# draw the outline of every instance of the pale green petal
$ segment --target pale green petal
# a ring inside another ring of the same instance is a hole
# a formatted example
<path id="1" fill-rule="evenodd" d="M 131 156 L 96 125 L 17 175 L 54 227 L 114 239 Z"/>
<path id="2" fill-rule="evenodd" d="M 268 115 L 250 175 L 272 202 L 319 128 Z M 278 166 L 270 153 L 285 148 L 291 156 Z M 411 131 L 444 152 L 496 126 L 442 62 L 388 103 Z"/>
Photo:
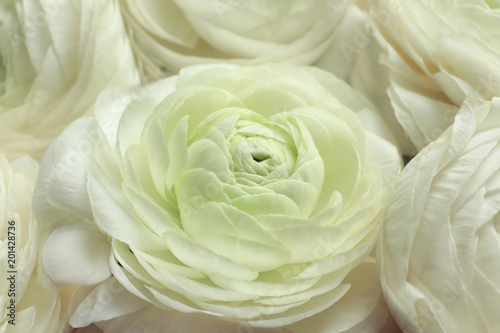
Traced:
<path id="1" fill-rule="evenodd" d="M 263 214 L 282 214 L 294 216 L 300 216 L 300 210 L 296 203 L 292 199 L 280 194 L 263 193 L 261 194 L 257 194 L 239 197 L 231 201 L 232 205 L 252 215 Z"/>
<path id="2" fill-rule="evenodd" d="M 277 305 L 298 303 L 303 300 L 308 300 L 313 297 L 321 295 L 330 291 L 340 286 L 346 277 L 350 272 L 352 268 L 351 266 L 346 266 L 339 270 L 321 277 L 318 277 L 318 280 L 312 287 L 300 292 L 296 292 L 294 287 L 287 295 L 277 296 L 272 295 L 269 297 L 262 297 L 255 301 L 255 303 L 266 305 Z M 288 283 L 291 286 L 293 286 L 293 281 Z M 313 280 L 316 281 L 316 277 L 309 280 Z"/>
<path id="3" fill-rule="evenodd" d="M 233 306 L 229 303 L 223 304 L 211 303 L 200 301 L 194 301 L 198 306 L 208 311 L 219 314 L 225 317 L 232 318 L 246 322 L 253 319 L 262 318 L 267 318 L 273 315 L 280 315 L 284 312 L 293 308 L 295 308 L 301 305 L 309 303 L 307 300 L 292 304 L 266 306 L 258 305 L 248 302 L 245 304 L 238 304 L 237 306 Z M 264 326 L 263 324 L 258 326 Z"/>
<path id="4" fill-rule="evenodd" d="M 190 132 L 189 138 L 190 142 L 202 138 L 206 138 L 207 132 L 213 129 L 218 130 L 224 137 L 228 137 L 233 131 L 234 133 L 236 123 L 240 118 L 244 114 L 250 112 L 246 109 L 234 107 L 227 107 L 229 108 L 224 108 L 213 113 L 208 115 L 200 123 L 195 129 Z"/>
<path id="5" fill-rule="evenodd" d="M 272 244 L 268 244 L 260 241 L 248 240 L 241 236 L 237 236 L 224 233 L 218 233 L 207 230 L 203 233 L 197 235 L 194 239 L 197 243 L 202 245 L 219 255 L 228 258 L 237 263 L 254 271 L 266 271 L 274 269 L 287 263 L 290 257 L 290 252 L 281 246 L 277 246 Z"/>
<path id="6" fill-rule="evenodd" d="M 115 278 L 131 293 L 153 304 L 158 307 L 166 307 L 169 309 L 173 309 L 187 313 L 199 312 L 200 310 L 192 303 L 182 296 L 167 289 L 162 289 L 160 285 L 157 290 L 148 283 L 145 284 L 143 281 L 137 279 L 128 272 L 128 270 L 125 270 L 112 259 L 110 262 L 111 269 Z"/>
<path id="7" fill-rule="evenodd" d="M 318 197 L 318 193 L 313 185 L 307 183 L 302 181 L 291 180 L 278 181 L 270 184 L 265 185 L 265 188 L 272 190 L 276 193 L 281 194 L 293 200 L 299 208 L 300 212 L 300 216 L 306 218 L 310 216 L 312 212 L 316 205 L 316 202 Z"/>
<path id="8" fill-rule="evenodd" d="M 316 210 L 312 213 L 314 214 L 310 219 L 310 223 L 312 224 L 321 226 L 330 225 L 336 220 L 337 216 L 341 213 L 343 205 L 343 199 L 341 194 L 334 190 L 331 194 L 330 199 L 326 207 L 322 207 L 319 205 L 316 206 Z M 320 209 L 323 209 L 318 212 L 316 212 Z"/>
<path id="9" fill-rule="evenodd" d="M 278 299 L 282 296 L 287 296 L 291 294 L 298 293 L 308 290 L 316 284 L 320 279 L 320 277 L 310 279 L 301 281 L 297 281 L 286 283 L 280 283 L 260 281 L 246 281 L 231 279 L 217 273 L 209 274 L 209 279 L 222 288 L 235 291 L 248 293 L 252 295 L 264 297 L 275 297 Z"/>
<path id="10" fill-rule="evenodd" d="M 337 191 L 341 193 L 345 202 L 348 202 L 357 189 L 361 176 L 360 174 L 362 170 L 361 157 L 355 146 L 355 145 L 343 138 L 339 137 L 332 141 L 330 153 L 323 157 L 325 173 L 323 188 L 320 198 L 320 204 L 322 199 L 322 197 L 330 199 L 330 192 Z"/>
<path id="11" fill-rule="evenodd" d="M 191 130 L 195 128 L 209 115 L 219 110 L 230 107 L 243 107 L 242 102 L 235 96 L 224 90 L 211 87 L 195 87 L 189 87 L 181 88 L 167 97 L 156 109 L 162 111 L 161 116 L 165 124 L 166 141 L 170 143 L 170 134 L 181 118 L 188 116 L 189 127 Z"/>
<path id="12" fill-rule="evenodd" d="M 232 163 L 227 143 L 226 138 L 223 132 L 217 128 L 211 127 L 210 127 L 203 133 L 204 134 L 199 136 L 198 140 L 206 140 L 214 142 L 216 145 L 224 155 L 228 163 L 230 170 L 232 167 Z"/>
<path id="13" fill-rule="evenodd" d="M 307 225 L 311 224 L 310 223 L 309 219 L 304 218 L 295 216 L 291 216 L 279 214 L 258 214 L 254 216 L 266 229 L 268 229 L 272 234 L 272 230 L 277 229 Z"/>
<path id="14" fill-rule="evenodd" d="M 231 220 L 237 231 L 240 237 L 245 239 L 258 241 L 266 244 L 278 247 L 282 247 L 282 244 L 274 238 L 270 232 L 253 216 L 228 204 L 220 203 L 220 206 L 223 210 L 226 217 Z"/>
<path id="15" fill-rule="evenodd" d="M 248 174 L 244 172 L 235 171 L 234 173 L 233 173 L 235 177 L 235 181 L 239 184 L 241 184 L 247 187 L 257 187 L 263 182 L 267 179 L 266 178 L 262 176 L 253 174 Z"/>
<path id="16" fill-rule="evenodd" d="M 274 311 L 261 319 L 255 319 L 248 321 L 249 324 L 261 327 L 270 327 L 283 326 L 291 324 L 312 316 L 323 311 L 338 301 L 347 293 L 350 288 L 350 284 L 341 284 L 340 286 L 330 291 L 312 298 L 308 301 L 296 307 L 293 307 L 282 313 L 277 313 Z"/>
<path id="17" fill-rule="evenodd" d="M 202 238 L 203 238 L 206 232 L 219 233 L 226 235 L 238 235 L 238 232 L 232 220 L 226 216 L 222 208 L 218 203 L 204 200 L 200 197 L 193 197 L 182 203 L 180 207 L 182 226 L 187 235 L 197 242 Z"/>
<path id="18" fill-rule="evenodd" d="M 330 273 L 335 272 L 349 265 L 350 266 L 365 255 L 371 248 L 370 243 L 365 243 L 357 247 L 352 248 L 346 251 L 341 253 L 337 253 L 325 259 L 314 262 L 310 265 L 302 272 L 296 278 L 302 279 L 306 279 L 315 277 L 319 276 L 323 276 Z"/>
<path id="19" fill-rule="evenodd" d="M 146 285 L 145 287 L 154 298 L 155 303 L 159 303 L 164 307 L 187 313 L 195 313 L 202 312 L 199 307 L 188 300 L 182 295 L 165 288 L 160 289 L 156 289 Z"/>
<path id="20" fill-rule="evenodd" d="M 110 268 L 113 275 L 120 283 L 123 287 L 136 296 L 141 299 L 149 302 L 157 306 L 161 304 L 156 300 L 149 290 L 145 286 L 145 282 L 150 286 L 149 282 L 136 278 L 137 277 L 130 273 L 130 268 L 125 265 L 120 264 L 125 261 L 122 261 L 115 256 L 116 254 L 115 251 L 110 259 Z M 134 257 L 133 261 L 135 260 L 137 266 L 137 261 Z"/>
<path id="21" fill-rule="evenodd" d="M 188 116 L 183 116 L 177 123 L 173 129 L 167 141 L 168 153 L 168 169 L 166 169 L 166 186 L 169 191 L 175 183 L 182 172 L 188 156 L 187 144 L 188 126 Z"/>
<path id="22" fill-rule="evenodd" d="M 141 264 L 162 286 L 187 298 L 194 301 L 199 300 L 204 301 L 227 302 L 240 302 L 254 299 L 257 297 L 252 295 L 220 288 L 216 286 L 212 286 L 202 279 L 193 279 L 167 271 L 157 271 L 148 261 L 138 258 L 138 259 Z"/>
<path id="23" fill-rule="evenodd" d="M 106 183 L 111 183 L 115 185 L 121 183 L 123 179 L 121 172 L 121 168 L 123 168 L 123 162 L 121 157 L 117 159 L 112 148 L 105 142 L 102 141 L 95 144 L 94 151 L 94 162 L 91 168 L 89 168 L 93 173 L 101 182 Z"/>
<path id="24" fill-rule="evenodd" d="M 158 193 L 150 172 L 150 170 L 147 159 L 141 147 L 135 144 L 128 147 L 123 158 L 123 167 L 122 171 L 123 181 L 134 190 L 139 193 L 143 192 L 152 198 L 158 201 L 163 201 L 162 197 Z"/>
<path id="25" fill-rule="evenodd" d="M 216 254 L 204 247 L 197 244 L 188 238 L 167 231 L 164 236 L 170 250 L 177 258 L 187 265 L 199 270 L 207 275 L 215 272 L 231 278 L 251 281 L 258 277 L 258 272 L 251 270 L 236 263 L 231 260 Z"/>
<path id="26" fill-rule="evenodd" d="M 202 139 L 195 142 L 188 148 L 187 161 L 185 166 L 185 170 L 200 168 L 213 173 L 222 179 L 226 179 L 230 177 L 230 172 L 228 162 L 224 153 L 214 142 L 207 139 Z"/>
<path id="27" fill-rule="evenodd" d="M 344 114 L 337 116 L 328 110 L 321 109 L 316 107 L 309 107 L 293 110 L 289 113 L 289 117 L 293 117 L 301 121 L 305 126 L 312 137 L 315 145 L 321 155 L 324 156 L 330 152 L 332 139 L 339 137 L 348 141 L 357 142 L 358 138 L 363 138 L 363 134 L 357 135 L 361 128 L 361 124 L 359 122 L 354 128 L 343 119 Z M 350 113 L 352 112 L 345 108 L 344 112 Z"/>
<path id="28" fill-rule="evenodd" d="M 284 144 L 291 143 L 289 138 L 286 132 L 283 132 L 281 128 L 274 126 L 274 124 L 267 121 L 263 124 L 258 124 L 251 122 L 243 126 L 244 122 L 239 122 L 238 125 L 240 125 L 238 129 L 238 133 L 244 136 L 256 136 L 274 140 L 275 141 Z"/>
<path id="29" fill-rule="evenodd" d="M 231 199 L 235 199 L 242 196 L 255 194 L 268 193 L 272 193 L 274 192 L 268 189 L 267 189 L 263 186 L 253 186 L 239 183 L 234 185 L 230 184 L 223 184 L 224 193 Z"/>
<path id="30" fill-rule="evenodd" d="M 89 175 L 88 189 L 96 223 L 107 235 L 137 247 L 144 250 L 159 250 L 167 248 L 165 242 L 142 224 L 138 221 L 132 218 L 115 200 L 111 195 L 94 176 Z"/>
<path id="31" fill-rule="evenodd" d="M 116 278 L 117 275 L 113 267 L 116 266 L 121 270 L 125 270 L 128 275 L 135 280 L 133 284 L 146 284 L 160 289 L 163 286 L 150 275 L 139 262 L 138 259 L 130 246 L 115 239 L 112 242 L 113 257 L 110 257 L 109 263 L 113 274 Z M 142 298 L 144 297 L 139 294 L 135 294 Z M 131 292 L 135 292 L 133 290 L 129 289 Z"/>
<path id="32" fill-rule="evenodd" d="M 198 279 L 206 277 L 206 275 L 195 269 L 189 266 L 187 266 L 177 259 L 171 252 L 167 250 L 163 251 L 149 252 L 144 252 L 134 248 L 134 253 L 138 260 L 149 263 L 157 272 L 168 272 L 194 279 Z"/>
<path id="33" fill-rule="evenodd" d="M 247 97 L 245 93 L 241 93 L 244 97 L 242 98 L 243 102 L 247 108 L 268 117 L 273 114 L 279 113 L 301 107 L 305 107 L 309 104 L 295 94 L 285 89 L 275 89 L 267 87 L 265 83 L 262 82 L 258 85 L 257 90 L 251 92 Z"/>
<path id="34" fill-rule="evenodd" d="M 329 256 L 337 251 L 343 243 L 355 233 L 348 225 L 330 226 L 302 225 L 304 226 L 287 227 L 272 230 L 272 234 L 284 244 L 285 248 L 289 249 L 291 253 L 290 263 L 311 262 L 315 262 Z"/>
<path id="35" fill-rule="evenodd" d="M 138 215 L 147 227 L 153 231 L 156 235 L 160 236 L 166 231 L 180 232 L 181 229 L 166 211 L 163 207 L 153 200 L 145 193 L 138 193 L 127 185 L 123 183 L 122 189 L 126 197 L 129 199 Z"/>
<path id="36" fill-rule="evenodd" d="M 182 223 L 186 224 L 185 228 L 193 227 L 195 229 L 202 226 L 196 222 L 199 217 L 201 208 L 211 202 L 221 202 L 230 203 L 229 199 L 225 194 L 221 183 L 214 173 L 208 172 L 202 169 L 193 169 L 184 173 L 178 180 L 176 184 L 176 195 L 181 215 Z"/>
<path id="37" fill-rule="evenodd" d="M 167 145 L 164 138 L 164 133 L 158 117 L 151 117 L 145 126 L 141 143 L 142 146 L 147 159 L 150 171 L 153 182 L 159 195 L 166 199 L 167 183 L 166 182 L 167 173 L 164 171 L 169 169 L 170 161 L 170 157 Z"/>
<path id="38" fill-rule="evenodd" d="M 142 135 L 143 129 L 147 120 L 153 112 L 158 102 L 153 97 L 144 97 L 136 100 L 127 107 L 120 118 L 117 134 L 117 144 L 122 155 L 124 155 L 130 145 L 140 144 Z"/>

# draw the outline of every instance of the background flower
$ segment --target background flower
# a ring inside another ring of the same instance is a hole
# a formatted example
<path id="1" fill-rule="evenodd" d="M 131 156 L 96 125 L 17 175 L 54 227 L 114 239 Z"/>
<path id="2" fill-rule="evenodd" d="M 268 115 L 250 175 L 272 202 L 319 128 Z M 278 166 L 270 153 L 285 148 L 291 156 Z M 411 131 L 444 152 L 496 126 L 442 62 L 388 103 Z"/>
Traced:
<path id="1" fill-rule="evenodd" d="M 406 332 L 494 332 L 499 328 L 498 306 L 500 299 L 500 273 L 498 261 L 500 254 L 500 172 L 498 165 L 500 158 L 500 99 L 494 97 L 493 102 L 482 103 L 475 99 L 467 100 L 458 113 L 454 124 L 435 141 L 421 151 L 403 170 L 392 194 L 378 252 L 382 284 L 387 301 L 401 328 Z"/>
<path id="2" fill-rule="evenodd" d="M 142 90 L 131 104 L 116 99 L 116 91 L 101 96 L 96 109 L 96 118 L 81 119 L 70 126 L 48 151 L 44 159 L 35 195 L 38 217 L 53 228 L 44 248 L 43 259 L 47 274 L 57 283 L 102 284 L 83 288 L 70 321 L 73 326 L 83 326 L 140 310 L 149 304 L 188 313 L 207 314 L 254 326 L 271 327 L 288 325 L 328 309 L 335 313 L 345 313 L 335 307 L 354 313 L 348 316 L 328 315 L 288 328 L 294 332 L 303 331 L 303 325 L 319 325 L 316 330 L 343 331 L 360 323 L 373 312 L 380 297 L 376 268 L 368 255 L 375 241 L 391 184 L 400 167 L 397 147 L 364 129 L 354 111 L 373 122 L 373 106 L 342 81 L 327 73 L 313 68 L 299 68 L 283 65 L 241 68 L 226 66 L 193 67 L 182 70 L 181 75 L 160 81 Z M 111 285 L 117 281 L 131 293 L 109 292 Z M 111 294 L 107 307 L 98 298 L 104 293 Z M 381 315 L 371 329 L 376 330 L 384 323 Z M 356 275 L 370 282 L 356 284 Z M 98 237 L 99 230 L 108 237 Z"/>
<path id="3" fill-rule="evenodd" d="M 386 115 L 386 120 L 393 130 L 399 122 L 418 151 L 437 138 L 453 121 L 456 113 L 468 95 L 479 96 L 488 100 L 495 96 L 500 96 L 500 38 L 497 32 L 500 25 L 500 11 L 493 1 L 473 0 L 456 1 L 444 0 L 431 1 L 427 0 L 404 1 L 398 0 L 379 0 L 377 5 L 370 3 L 365 5 L 367 17 L 363 38 L 369 41 L 358 53 L 362 61 L 352 78 L 353 85 L 366 92 L 377 104 L 381 110 L 394 110 Z"/>
<path id="4" fill-rule="evenodd" d="M 202 1 L 198 0 L 168 0 L 120 0 L 120 4 L 138 62 L 145 74 L 158 78 L 164 70 L 176 73 L 183 67 L 196 64 L 220 62 L 250 65 L 268 62 L 287 62 L 300 65 L 309 65 L 319 58 L 329 46 L 348 6 L 350 1 L 322 0 L 318 1 L 298 0 L 273 1 L 219 0 Z"/>
<path id="5" fill-rule="evenodd" d="M 5 0 L 0 5 L 0 150 L 10 161 L 28 153 L 39 160 L 48 146 L 63 130 L 70 123 L 81 116 L 90 114 L 92 106 L 100 92 L 105 88 L 117 86 L 129 87 L 138 83 L 131 50 L 124 32 L 123 24 L 117 4 L 113 1 L 92 0 L 88 1 L 71 0 L 67 1 L 25 1 Z"/>
<path id="6" fill-rule="evenodd" d="M 29 157 L 24 157 L 9 164 L 5 156 L 0 154 L 0 221 L 1 225 L 0 244 L 0 265 L 2 269 L 0 273 L 0 304 L 2 308 L 0 319 L 0 331 L 5 332 L 62 332 L 65 324 L 60 318 L 61 305 L 60 298 L 57 292 L 43 289 L 37 281 L 37 276 L 35 268 L 40 237 L 40 226 L 33 216 L 31 206 L 31 199 L 38 171 L 38 163 Z M 16 308 L 13 313 L 9 307 L 11 299 L 15 300 Z M 9 256 L 9 252 L 14 250 L 15 256 Z M 14 320 L 15 325 L 9 324 L 9 320 Z"/>

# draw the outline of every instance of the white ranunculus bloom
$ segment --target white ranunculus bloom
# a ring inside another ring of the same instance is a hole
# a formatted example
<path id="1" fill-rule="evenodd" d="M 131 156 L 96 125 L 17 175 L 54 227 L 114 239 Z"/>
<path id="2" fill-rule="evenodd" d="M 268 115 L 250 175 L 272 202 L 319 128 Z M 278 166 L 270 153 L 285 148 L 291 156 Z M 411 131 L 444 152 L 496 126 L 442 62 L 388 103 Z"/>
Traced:
<path id="1" fill-rule="evenodd" d="M 43 160 L 35 196 L 37 216 L 53 229 L 46 241 L 42 256 L 46 274 L 58 284 L 83 284 L 74 300 L 70 323 L 77 328 L 140 310 L 151 304 L 159 308 L 204 316 L 257 327 L 286 327 L 290 332 L 303 332 L 305 327 L 313 327 L 315 332 L 336 332 L 367 324 L 371 333 L 382 325 L 388 313 L 377 309 L 380 294 L 377 269 L 368 256 L 376 239 L 392 182 L 399 171 L 400 161 L 396 147 L 364 129 L 355 112 L 373 125 L 373 107 L 347 84 L 328 73 L 314 68 L 273 65 L 240 68 L 228 65 L 188 67 L 175 76 L 158 82 L 139 91 L 131 102 L 116 99 L 117 91 L 102 94 L 96 106 L 96 118 L 81 119 L 70 126 L 49 149 Z M 370 316 L 375 310 L 380 316 Z"/>
<path id="2" fill-rule="evenodd" d="M 62 332 L 64 323 L 60 323 L 60 300 L 57 292 L 43 289 L 38 283 L 35 268 L 40 237 L 40 228 L 32 213 L 31 200 L 38 170 L 38 163 L 29 157 L 23 157 L 9 164 L 5 156 L 0 154 L 0 265 L 0 304 L 1 308 L 0 317 L 0 331 L 8 333 L 20 332 L 43 333 L 48 332 L 52 333 Z"/>
<path id="3" fill-rule="evenodd" d="M 119 9 L 115 1 L 94 0 L 40 1 L 3 0 L 0 4 L 0 149 L 10 161 L 28 153 L 39 161 L 50 143 L 61 134 L 64 128 L 76 119 L 91 112 L 91 107 L 102 90 L 109 87 L 135 85 L 138 81 L 131 49 L 127 39 Z"/>
<path id="4" fill-rule="evenodd" d="M 238 64 L 253 65 L 268 62 L 287 62 L 299 65 L 309 65 L 319 58 L 328 47 L 334 38 L 334 33 L 341 21 L 350 1 L 322 0 L 317 1 L 301 0 L 176 0 L 120 0 L 120 6 L 133 43 L 135 53 L 144 72 L 155 75 L 158 68 L 176 72 L 186 66 L 203 63 L 226 62 Z"/>
<path id="5" fill-rule="evenodd" d="M 500 96 L 500 36 L 497 31 L 500 26 L 500 10 L 497 1 L 471 0 L 454 1 L 450 0 L 379 0 L 377 5 L 366 6 L 370 28 L 378 27 L 378 31 L 368 28 L 364 31 L 366 39 L 379 41 L 380 56 L 371 51 L 373 45 L 359 51 L 360 56 L 366 60 L 352 81 L 354 85 L 366 90 L 375 98 L 380 98 L 380 90 L 385 90 L 395 114 L 387 117 L 396 118 L 418 150 L 437 138 L 453 121 L 456 113 L 468 95 L 474 95 L 489 100 L 494 96 Z"/>
<path id="6" fill-rule="evenodd" d="M 396 184 L 390 201 L 379 249 L 382 287 L 390 308 L 404 332 L 497 332 L 500 325 L 499 309 L 500 297 L 500 99 L 494 97 L 493 102 L 484 103 L 472 98 L 466 101 L 458 113 L 454 124 L 435 141 L 427 146 L 406 166 Z"/>

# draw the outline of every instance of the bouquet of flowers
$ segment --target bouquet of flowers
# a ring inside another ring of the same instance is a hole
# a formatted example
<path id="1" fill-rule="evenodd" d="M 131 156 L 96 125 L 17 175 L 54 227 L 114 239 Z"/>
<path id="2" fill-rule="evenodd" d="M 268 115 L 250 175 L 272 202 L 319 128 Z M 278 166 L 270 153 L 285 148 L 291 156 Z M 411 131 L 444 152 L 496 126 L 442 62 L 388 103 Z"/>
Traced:
<path id="1" fill-rule="evenodd" d="M 500 326 L 500 6 L 498 0 L 4 0 L 0 4 L 0 114 L 1 332 L 86 332 L 257 333 L 496 332 Z"/>

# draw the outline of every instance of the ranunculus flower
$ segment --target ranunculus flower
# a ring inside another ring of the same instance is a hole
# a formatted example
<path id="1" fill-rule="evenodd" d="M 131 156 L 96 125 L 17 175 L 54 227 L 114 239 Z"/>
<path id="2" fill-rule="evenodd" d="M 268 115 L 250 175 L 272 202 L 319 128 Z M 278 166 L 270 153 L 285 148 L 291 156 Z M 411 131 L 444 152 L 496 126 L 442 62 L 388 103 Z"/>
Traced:
<path id="1" fill-rule="evenodd" d="M 379 299 L 378 274 L 369 254 L 376 240 L 391 184 L 400 167 L 397 149 L 387 141 L 365 131 L 355 111 L 368 120 L 374 108 L 347 84 L 330 74 L 314 68 L 301 68 L 284 65 L 269 65 L 260 67 L 200 66 L 183 69 L 181 74 L 158 82 L 137 93 L 132 103 L 116 99 L 117 91 L 103 94 L 97 104 L 95 118 L 82 119 L 72 124 L 49 149 L 43 161 L 35 196 L 38 217 L 54 229 L 47 239 L 42 258 L 47 274 L 58 284 L 101 284 L 78 291 L 70 323 L 76 327 L 134 312 L 152 304 L 158 308 L 214 317 L 243 325 L 266 327 L 289 326 L 289 331 L 337 332 L 356 326 L 375 311 Z M 385 320 L 386 314 L 373 317 L 371 331 L 376 331 Z M 123 285 L 131 294 L 117 291 Z"/>
<path id="2" fill-rule="evenodd" d="M 40 235 L 40 226 L 33 216 L 31 207 L 32 195 L 38 171 L 38 163 L 29 157 L 23 157 L 9 164 L 5 156 L 0 153 L 0 249 L 0 288 L 1 292 L 0 297 L 1 314 L 0 319 L 0 332 L 12 332 L 49 333 L 62 332 L 64 325 L 60 320 L 60 299 L 57 292 L 46 290 L 37 282 L 36 265 Z M 15 309 L 13 309 L 11 300 L 13 300 Z"/>
<path id="3" fill-rule="evenodd" d="M 141 69 L 150 75 L 158 75 L 158 70 L 168 70 L 174 73 L 186 66 L 197 64 L 219 62 L 252 65 L 268 62 L 287 62 L 300 65 L 309 65 L 319 58 L 331 44 L 334 34 L 350 1 L 339 1 L 321 0 L 317 1 L 299 0 L 270 1 L 264 0 L 249 1 L 243 0 L 119 0 L 126 24 L 129 29 L 135 54 L 141 65 Z"/>
<path id="4" fill-rule="evenodd" d="M 99 93 L 105 88 L 118 86 L 127 87 L 138 83 L 132 52 L 125 33 L 119 9 L 114 1 L 95 0 L 41 1 L 37 0 L 25 2 L 21 1 L 7 0 L 0 3 L 0 150 L 10 161 L 28 153 L 39 161 L 48 146 L 71 122 L 80 117 L 91 113 L 91 108 Z"/>
<path id="5" fill-rule="evenodd" d="M 500 99 L 494 97 L 493 102 L 481 103 L 475 99 L 467 100 L 458 113 L 454 124 L 435 141 L 422 150 L 403 170 L 395 186 L 389 205 L 378 254 L 381 272 L 381 281 L 388 304 L 403 332 L 496 332 L 500 326 L 499 308 L 500 300 L 500 133 Z"/>
<path id="6" fill-rule="evenodd" d="M 500 10 L 496 1 L 471 0 L 454 1 L 448 0 L 414 0 L 410 1 L 390 0 L 379 0 L 377 5 L 367 6 L 368 18 L 364 32 L 366 40 L 377 40 L 382 51 L 380 56 L 372 51 L 373 47 L 367 44 L 365 49 L 359 49 L 359 54 L 366 60 L 352 81 L 353 85 L 365 89 L 375 98 L 380 99 L 382 92 L 386 91 L 395 115 L 388 115 L 387 119 L 395 117 L 418 150 L 437 138 L 453 121 L 456 113 L 468 95 L 475 95 L 489 100 L 494 96 L 500 96 L 500 36 L 497 31 L 500 24 Z"/>

